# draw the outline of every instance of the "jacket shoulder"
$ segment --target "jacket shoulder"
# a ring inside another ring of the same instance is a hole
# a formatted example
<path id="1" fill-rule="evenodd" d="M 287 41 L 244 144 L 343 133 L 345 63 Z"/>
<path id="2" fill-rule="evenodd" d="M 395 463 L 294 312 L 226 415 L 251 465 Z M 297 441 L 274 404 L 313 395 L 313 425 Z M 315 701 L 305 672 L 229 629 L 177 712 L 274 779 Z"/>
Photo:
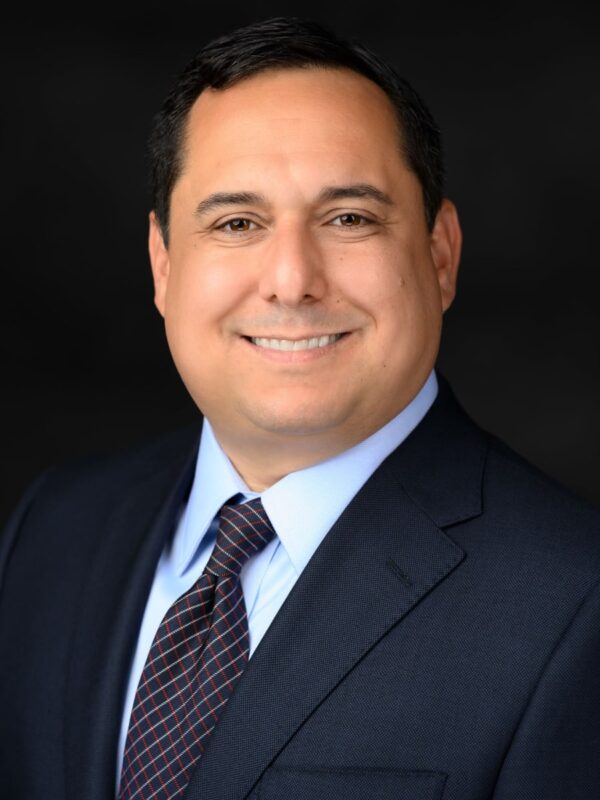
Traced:
<path id="1" fill-rule="evenodd" d="M 570 569 L 600 576 L 600 509 L 576 494 L 519 454 L 500 438 L 487 432 L 488 448 L 482 493 L 483 511 L 488 523 L 496 533 L 508 540 L 516 553 L 537 554 L 538 563 L 542 566 L 544 559 L 560 559 L 564 569 Z"/>
<path id="2" fill-rule="evenodd" d="M 197 448 L 200 436 L 201 424 L 175 430 L 130 446 L 110 451 L 99 451 L 51 466 L 41 477 L 45 479 L 43 483 L 43 494 L 51 493 L 55 496 L 66 494 L 70 496 L 91 493 L 98 501 L 99 493 L 109 495 L 115 491 L 121 493 L 124 486 L 137 483 L 164 469 L 177 469 Z"/>
<path id="3" fill-rule="evenodd" d="M 0 534 L 0 579 L 17 540 L 23 530 L 32 526 L 55 541 L 62 541 L 67 535 L 67 530 L 87 530 L 92 526 L 100 527 L 101 520 L 106 520 L 117 505 L 127 502 L 127 498 L 145 487 L 169 486 L 187 465 L 191 468 L 196 455 L 200 437 L 201 423 L 173 431 L 135 445 L 118 450 L 98 452 L 68 460 L 51 466 L 38 475 L 28 486 Z"/>

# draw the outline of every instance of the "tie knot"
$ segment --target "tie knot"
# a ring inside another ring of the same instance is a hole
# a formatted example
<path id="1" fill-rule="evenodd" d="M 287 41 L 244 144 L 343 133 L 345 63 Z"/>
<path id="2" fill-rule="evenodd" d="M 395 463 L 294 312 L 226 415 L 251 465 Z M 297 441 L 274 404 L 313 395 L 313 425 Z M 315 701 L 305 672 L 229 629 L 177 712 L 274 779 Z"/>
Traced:
<path id="1" fill-rule="evenodd" d="M 259 497 L 250 501 L 235 505 L 230 502 L 224 504 L 220 510 L 219 525 L 214 549 L 204 571 L 219 577 L 239 575 L 243 565 L 251 556 L 259 553 L 276 535 Z"/>

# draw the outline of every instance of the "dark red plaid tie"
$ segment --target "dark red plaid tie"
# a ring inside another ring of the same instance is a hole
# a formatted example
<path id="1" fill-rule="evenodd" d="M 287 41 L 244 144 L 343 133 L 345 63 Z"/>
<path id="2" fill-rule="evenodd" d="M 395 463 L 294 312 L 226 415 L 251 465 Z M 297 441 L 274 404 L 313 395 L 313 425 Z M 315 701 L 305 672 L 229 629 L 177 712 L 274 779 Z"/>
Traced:
<path id="1" fill-rule="evenodd" d="M 219 527 L 213 552 L 199 580 L 170 607 L 157 631 L 141 676 L 134 701 L 125 748 L 118 800 L 172 800 L 182 795 L 212 731 L 248 660 L 249 642 L 246 609 L 240 582 L 240 572 L 244 563 L 271 541 L 275 533 L 260 500 L 256 499 L 237 505 L 226 503 L 221 509 Z"/>

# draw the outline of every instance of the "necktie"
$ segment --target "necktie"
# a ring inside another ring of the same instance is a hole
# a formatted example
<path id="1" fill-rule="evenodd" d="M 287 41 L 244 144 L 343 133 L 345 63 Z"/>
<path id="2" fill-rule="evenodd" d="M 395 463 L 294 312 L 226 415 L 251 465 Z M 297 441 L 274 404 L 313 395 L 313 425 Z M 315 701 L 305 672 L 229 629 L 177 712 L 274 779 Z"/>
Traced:
<path id="1" fill-rule="evenodd" d="M 262 550 L 275 534 L 260 499 L 237 505 L 226 503 L 221 509 L 217 536 L 213 551 L 203 573 L 196 583 L 170 607 L 157 631 L 143 670 L 134 700 L 125 747 L 118 800 L 171 800 L 181 797 L 211 733 L 248 660 L 249 642 L 246 609 L 240 582 L 240 569 L 250 557 Z"/>

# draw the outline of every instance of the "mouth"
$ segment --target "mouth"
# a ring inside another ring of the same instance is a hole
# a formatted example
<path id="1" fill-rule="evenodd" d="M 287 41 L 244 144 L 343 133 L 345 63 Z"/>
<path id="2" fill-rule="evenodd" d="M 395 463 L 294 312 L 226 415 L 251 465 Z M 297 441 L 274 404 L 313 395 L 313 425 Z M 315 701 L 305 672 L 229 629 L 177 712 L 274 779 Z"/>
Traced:
<path id="1" fill-rule="evenodd" d="M 244 336 L 243 338 L 260 348 L 283 351 L 291 351 L 295 352 L 323 348 L 335 343 L 343 337 L 348 335 L 349 331 L 335 334 L 320 334 L 306 338 L 301 339 L 273 338 Z"/>

